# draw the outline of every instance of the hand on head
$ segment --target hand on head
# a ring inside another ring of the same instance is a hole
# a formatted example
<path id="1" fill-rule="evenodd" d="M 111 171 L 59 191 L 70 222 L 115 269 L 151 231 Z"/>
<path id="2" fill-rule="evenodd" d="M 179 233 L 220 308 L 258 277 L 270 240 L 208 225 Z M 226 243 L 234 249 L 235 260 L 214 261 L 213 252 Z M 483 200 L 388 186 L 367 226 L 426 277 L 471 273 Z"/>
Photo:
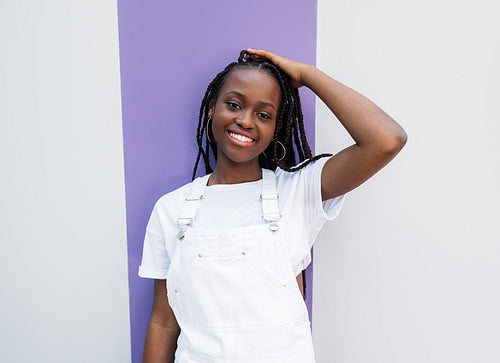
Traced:
<path id="1" fill-rule="evenodd" d="M 290 77 L 290 82 L 292 87 L 297 88 L 305 85 L 304 80 L 304 76 L 308 68 L 312 67 L 311 66 L 276 54 L 266 50 L 260 50 L 249 48 L 247 50 L 248 53 L 253 55 L 256 60 L 267 60 L 269 61 L 278 67 Z"/>

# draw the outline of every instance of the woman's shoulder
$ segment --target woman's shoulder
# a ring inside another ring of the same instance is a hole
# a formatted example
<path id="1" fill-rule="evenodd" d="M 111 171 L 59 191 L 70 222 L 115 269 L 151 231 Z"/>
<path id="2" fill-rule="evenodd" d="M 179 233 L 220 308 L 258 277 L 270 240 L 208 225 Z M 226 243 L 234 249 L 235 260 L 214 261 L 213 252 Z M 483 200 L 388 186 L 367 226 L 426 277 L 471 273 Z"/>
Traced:
<path id="1" fill-rule="evenodd" d="M 186 199 L 186 197 L 190 197 L 197 193 L 206 177 L 199 177 L 194 180 L 174 190 L 162 195 L 156 202 L 156 208 L 160 208 L 163 209 L 167 208 L 172 209 L 176 209 L 175 207 L 181 208 L 183 203 Z"/>
<path id="2" fill-rule="evenodd" d="M 306 180 L 314 177 L 321 174 L 324 165 L 330 157 L 326 156 L 320 158 L 316 160 L 311 161 L 307 159 L 298 164 L 289 171 L 277 167 L 275 171 L 275 175 L 279 183 L 284 183 L 297 182 L 300 180 Z"/>
<path id="3" fill-rule="evenodd" d="M 167 235 L 171 235 L 171 231 L 177 228 L 177 220 L 180 216 L 185 202 L 187 198 L 193 196 L 196 191 L 196 187 L 202 182 L 203 178 L 197 178 L 197 179 L 167 193 L 162 195 L 155 203 L 146 229 L 152 234 L 166 238 Z"/>

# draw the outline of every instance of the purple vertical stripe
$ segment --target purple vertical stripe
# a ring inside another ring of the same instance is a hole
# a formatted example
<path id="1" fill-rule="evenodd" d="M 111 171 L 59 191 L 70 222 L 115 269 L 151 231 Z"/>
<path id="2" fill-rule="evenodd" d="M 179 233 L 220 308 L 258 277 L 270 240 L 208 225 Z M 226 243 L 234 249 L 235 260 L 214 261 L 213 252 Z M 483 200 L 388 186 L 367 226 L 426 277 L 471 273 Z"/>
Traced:
<path id="1" fill-rule="evenodd" d="M 141 361 L 145 333 L 152 303 L 153 282 L 137 277 L 137 268 L 140 263 L 145 226 L 154 203 L 161 195 L 189 182 L 196 153 L 195 136 L 199 106 L 206 87 L 211 79 L 229 62 L 236 60 L 240 50 L 249 47 L 269 49 L 283 55 L 311 64 L 315 64 L 316 40 L 316 1 L 288 0 L 256 0 L 249 2 L 236 2 L 225 0 L 199 1 L 147 1 L 118 0 L 123 119 L 130 297 L 132 358 L 134 363 Z M 301 94 L 310 145 L 314 146 L 314 95 L 305 89 Z M 308 271 L 308 309 L 311 305 L 312 271 Z"/>

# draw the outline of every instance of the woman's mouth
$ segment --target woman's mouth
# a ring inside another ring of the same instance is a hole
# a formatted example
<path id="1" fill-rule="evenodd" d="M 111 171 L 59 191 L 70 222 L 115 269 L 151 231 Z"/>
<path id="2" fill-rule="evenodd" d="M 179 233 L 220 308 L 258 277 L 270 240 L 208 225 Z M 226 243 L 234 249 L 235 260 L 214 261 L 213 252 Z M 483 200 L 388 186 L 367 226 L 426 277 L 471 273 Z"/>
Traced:
<path id="1" fill-rule="evenodd" d="M 244 146 L 251 144 L 255 142 L 255 140 L 249 137 L 239 134 L 235 133 L 231 131 L 227 131 L 228 136 L 236 143 L 239 145 L 246 145 Z"/>

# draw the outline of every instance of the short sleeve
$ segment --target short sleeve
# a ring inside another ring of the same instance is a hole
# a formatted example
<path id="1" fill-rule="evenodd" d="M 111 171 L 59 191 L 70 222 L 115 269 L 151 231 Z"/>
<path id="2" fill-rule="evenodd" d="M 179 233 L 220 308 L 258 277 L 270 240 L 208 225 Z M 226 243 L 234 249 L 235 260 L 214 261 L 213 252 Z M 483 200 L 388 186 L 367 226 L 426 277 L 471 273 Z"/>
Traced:
<path id="1" fill-rule="evenodd" d="M 143 248 L 143 252 L 141 264 L 139 267 L 139 276 L 145 278 L 166 279 L 170 263 L 170 259 L 164 238 L 162 236 L 162 232 L 158 207 L 158 202 L 154 208 L 149 220 L 146 230 Z"/>
<path id="2" fill-rule="evenodd" d="M 333 220 L 338 216 L 342 207 L 345 198 L 345 194 L 340 196 L 329 199 L 325 201 L 322 201 L 321 187 L 321 178 L 323 167 L 330 158 L 325 157 L 316 161 L 311 167 L 310 172 L 309 170 L 311 183 L 308 183 L 308 191 L 309 199 L 308 197 L 309 206 L 308 208 L 311 212 L 309 221 L 311 226 L 319 231 L 323 227 L 325 222 Z M 314 240 L 318 234 L 316 233 L 313 238 Z"/>
<path id="3" fill-rule="evenodd" d="M 311 260 L 311 249 L 319 233 L 327 221 L 331 221 L 338 216 L 344 202 L 345 194 L 322 202 L 321 188 L 321 178 L 323 167 L 330 158 L 326 157 L 317 160 L 311 163 L 295 172 L 289 172 L 279 171 L 279 186 L 281 190 L 281 194 L 286 196 L 286 201 L 282 206 L 284 207 L 283 212 L 287 227 L 286 238 L 286 243 L 288 251 L 294 271 L 297 274 L 308 266 Z"/>

